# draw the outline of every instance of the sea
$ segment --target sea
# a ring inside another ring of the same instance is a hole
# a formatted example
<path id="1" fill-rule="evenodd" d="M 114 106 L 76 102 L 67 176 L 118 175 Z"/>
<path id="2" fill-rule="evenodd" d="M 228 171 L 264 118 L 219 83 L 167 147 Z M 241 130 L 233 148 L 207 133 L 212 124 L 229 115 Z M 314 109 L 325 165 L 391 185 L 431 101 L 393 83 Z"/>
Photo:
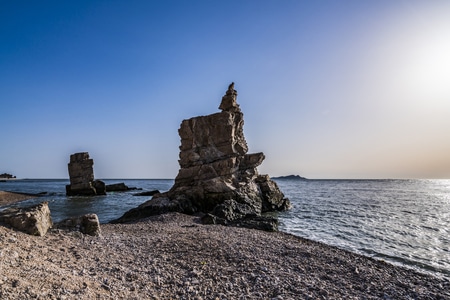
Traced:
<path id="1" fill-rule="evenodd" d="M 450 280 L 450 180 L 319 180 L 275 179 L 281 190 L 291 201 L 293 208 L 288 211 L 278 213 L 280 231 L 341 248 L 346 250 Z M 103 224 L 121 216 L 125 212 L 148 200 L 150 196 L 133 196 L 137 192 L 157 190 L 165 192 L 175 183 L 172 179 L 107 179 L 102 181 L 108 184 L 124 182 L 127 186 L 142 189 L 123 192 L 110 192 L 106 196 L 84 197 L 66 197 L 64 186 L 70 182 L 65 179 L 23 179 L 4 182 L 0 182 L 0 190 L 17 192 L 34 193 L 47 192 L 44 196 L 24 201 L 13 205 L 27 206 L 48 200 L 53 220 L 57 222 L 70 217 L 91 213 L 96 213 Z M 2 206 L 1 210 L 9 206 Z"/>

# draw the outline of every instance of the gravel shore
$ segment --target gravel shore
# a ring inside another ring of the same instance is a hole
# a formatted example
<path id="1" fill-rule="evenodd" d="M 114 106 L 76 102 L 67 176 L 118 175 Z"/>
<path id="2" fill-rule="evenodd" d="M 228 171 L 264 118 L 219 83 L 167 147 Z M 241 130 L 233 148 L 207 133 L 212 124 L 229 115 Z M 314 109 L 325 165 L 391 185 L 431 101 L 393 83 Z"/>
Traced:
<path id="1" fill-rule="evenodd" d="M 241 228 L 212 225 L 200 225 L 197 217 L 174 213 L 149 218 L 133 224 L 103 224 L 101 237 L 86 236 L 76 232 L 50 230 L 45 237 L 35 237 L 0 226 L 0 299 L 229 299 L 450 299 L 450 282 L 402 268 L 281 232 L 267 232 Z"/>

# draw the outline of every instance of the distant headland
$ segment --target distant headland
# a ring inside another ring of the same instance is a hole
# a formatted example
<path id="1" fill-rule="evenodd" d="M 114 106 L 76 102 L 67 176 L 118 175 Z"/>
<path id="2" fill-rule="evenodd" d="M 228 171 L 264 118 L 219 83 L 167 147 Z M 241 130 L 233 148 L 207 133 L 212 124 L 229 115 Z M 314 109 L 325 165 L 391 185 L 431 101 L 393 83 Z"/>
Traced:
<path id="1" fill-rule="evenodd" d="M 300 175 L 288 175 L 286 176 L 272 177 L 272 179 L 285 180 L 307 180 L 307 178 L 299 176 Z"/>
<path id="2" fill-rule="evenodd" d="M 15 179 L 16 179 L 16 176 L 12 175 L 13 174 L 4 173 L 2 174 L 0 174 L 0 180 Z"/>

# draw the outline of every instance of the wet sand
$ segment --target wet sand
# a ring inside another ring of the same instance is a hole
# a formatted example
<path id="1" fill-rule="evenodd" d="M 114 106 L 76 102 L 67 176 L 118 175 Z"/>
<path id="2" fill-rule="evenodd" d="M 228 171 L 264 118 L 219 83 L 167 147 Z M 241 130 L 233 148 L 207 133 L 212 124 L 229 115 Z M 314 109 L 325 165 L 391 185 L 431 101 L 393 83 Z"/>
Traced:
<path id="1" fill-rule="evenodd" d="M 77 232 L 50 230 L 45 237 L 35 237 L 0 226 L 0 299 L 28 299 L 32 298 L 57 299 L 450 299 L 450 282 L 322 244 L 280 232 L 267 232 L 242 228 L 200 224 L 198 217 L 174 213 L 152 217 L 132 224 L 101 224 L 102 235 L 98 237 L 85 236 Z"/>

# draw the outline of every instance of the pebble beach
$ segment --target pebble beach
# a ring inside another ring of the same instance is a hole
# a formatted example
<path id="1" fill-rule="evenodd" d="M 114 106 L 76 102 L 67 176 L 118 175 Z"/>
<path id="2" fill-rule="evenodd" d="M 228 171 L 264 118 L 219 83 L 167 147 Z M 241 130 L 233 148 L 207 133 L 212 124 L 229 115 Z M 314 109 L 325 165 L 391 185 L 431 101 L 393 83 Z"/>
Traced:
<path id="1" fill-rule="evenodd" d="M 199 217 L 175 213 L 151 217 L 132 224 L 101 224 L 101 236 L 94 237 L 75 232 L 52 229 L 43 237 L 32 236 L 0 225 L 0 299 L 6 299 L 450 299 L 450 281 L 372 259 L 336 248 L 281 232 L 268 232 L 242 228 L 200 224 Z"/>

